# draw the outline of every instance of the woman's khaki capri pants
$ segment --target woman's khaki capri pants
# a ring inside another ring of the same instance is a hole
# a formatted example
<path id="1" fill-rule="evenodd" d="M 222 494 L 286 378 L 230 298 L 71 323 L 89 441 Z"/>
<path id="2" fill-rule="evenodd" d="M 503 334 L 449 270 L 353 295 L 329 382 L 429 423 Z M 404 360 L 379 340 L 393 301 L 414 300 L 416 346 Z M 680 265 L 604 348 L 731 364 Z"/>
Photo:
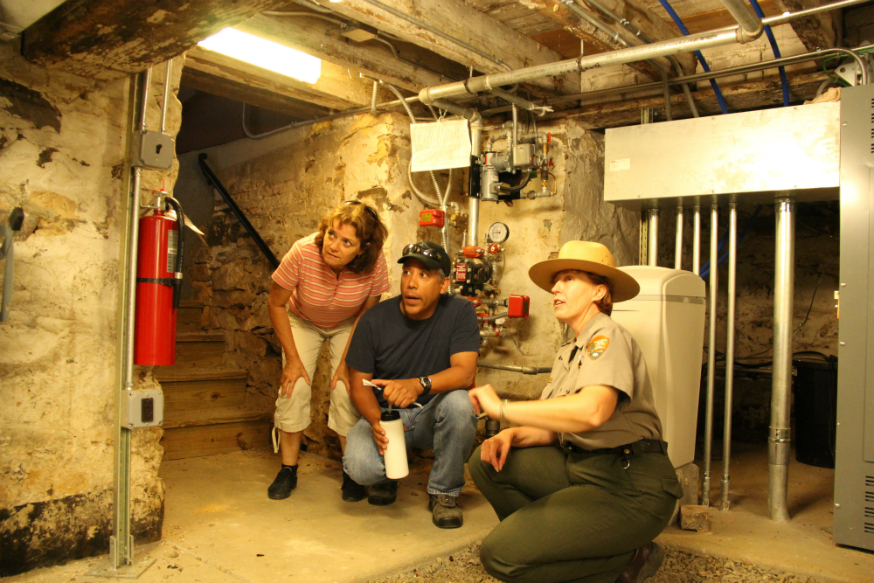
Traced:
<path id="1" fill-rule="evenodd" d="M 314 376 L 319 355 L 325 340 L 329 341 L 332 377 L 340 363 L 355 321 L 354 317 L 342 322 L 331 329 L 320 328 L 308 321 L 288 311 L 295 345 L 302 362 L 311 380 Z M 291 394 L 285 397 L 280 394 L 277 399 L 274 420 L 275 427 L 285 432 L 292 433 L 304 430 L 311 423 L 311 386 L 301 377 L 297 381 Z M 345 437 L 350 428 L 357 422 L 360 416 L 351 401 L 345 383 L 339 381 L 331 393 L 328 423 L 328 427 L 340 435 Z M 283 367 L 285 364 L 285 357 L 283 353 Z"/>

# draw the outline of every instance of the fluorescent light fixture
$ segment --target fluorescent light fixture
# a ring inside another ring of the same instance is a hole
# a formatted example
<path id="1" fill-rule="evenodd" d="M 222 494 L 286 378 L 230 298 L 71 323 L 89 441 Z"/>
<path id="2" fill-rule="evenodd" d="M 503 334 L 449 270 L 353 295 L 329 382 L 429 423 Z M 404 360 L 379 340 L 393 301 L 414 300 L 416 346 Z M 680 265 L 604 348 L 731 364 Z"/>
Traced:
<path id="1" fill-rule="evenodd" d="M 218 33 L 199 42 L 198 45 L 208 49 L 247 63 L 309 83 L 314 83 L 319 79 L 321 72 L 321 60 L 315 57 L 277 43 L 231 28 L 226 28 Z"/>

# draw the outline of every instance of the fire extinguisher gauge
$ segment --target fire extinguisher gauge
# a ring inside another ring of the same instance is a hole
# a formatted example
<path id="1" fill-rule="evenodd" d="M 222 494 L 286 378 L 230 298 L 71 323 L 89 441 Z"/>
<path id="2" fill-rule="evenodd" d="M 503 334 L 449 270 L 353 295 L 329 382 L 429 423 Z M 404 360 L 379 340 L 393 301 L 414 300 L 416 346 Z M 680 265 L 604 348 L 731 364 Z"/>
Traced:
<path id="1" fill-rule="evenodd" d="M 494 222 L 489 228 L 487 232 L 490 241 L 495 243 L 502 244 L 509 238 L 509 228 L 505 223 L 499 222 Z"/>

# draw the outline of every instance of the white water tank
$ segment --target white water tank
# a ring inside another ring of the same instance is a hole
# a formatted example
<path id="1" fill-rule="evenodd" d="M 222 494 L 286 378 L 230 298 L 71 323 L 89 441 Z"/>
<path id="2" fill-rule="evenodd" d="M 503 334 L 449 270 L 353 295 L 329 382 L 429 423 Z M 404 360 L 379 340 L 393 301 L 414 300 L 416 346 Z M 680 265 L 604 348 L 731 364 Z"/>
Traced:
<path id="1" fill-rule="evenodd" d="M 648 266 L 628 266 L 619 268 L 639 281 L 641 293 L 632 300 L 614 304 L 612 318 L 628 330 L 640 346 L 646 361 L 654 394 L 656 408 L 661 420 L 664 434 L 663 438 L 669 445 L 669 455 L 676 469 L 694 461 L 705 317 L 705 284 L 701 278 L 688 271 Z"/>

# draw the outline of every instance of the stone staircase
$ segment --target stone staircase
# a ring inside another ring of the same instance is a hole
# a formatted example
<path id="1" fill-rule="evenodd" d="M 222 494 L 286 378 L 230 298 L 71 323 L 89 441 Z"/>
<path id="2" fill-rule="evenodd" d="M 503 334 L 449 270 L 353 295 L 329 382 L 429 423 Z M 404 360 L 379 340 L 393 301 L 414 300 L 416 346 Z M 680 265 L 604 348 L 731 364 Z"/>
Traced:
<path id="1" fill-rule="evenodd" d="M 202 331 L 201 324 L 204 308 L 202 304 L 182 301 L 177 314 L 176 362 L 174 366 L 156 367 L 155 374 L 164 391 L 164 434 L 160 444 L 164 447 L 164 460 L 172 460 L 220 454 L 249 449 L 266 449 L 270 447 L 271 413 L 259 410 L 247 403 L 247 371 L 224 366 L 225 339 L 223 334 Z"/>

